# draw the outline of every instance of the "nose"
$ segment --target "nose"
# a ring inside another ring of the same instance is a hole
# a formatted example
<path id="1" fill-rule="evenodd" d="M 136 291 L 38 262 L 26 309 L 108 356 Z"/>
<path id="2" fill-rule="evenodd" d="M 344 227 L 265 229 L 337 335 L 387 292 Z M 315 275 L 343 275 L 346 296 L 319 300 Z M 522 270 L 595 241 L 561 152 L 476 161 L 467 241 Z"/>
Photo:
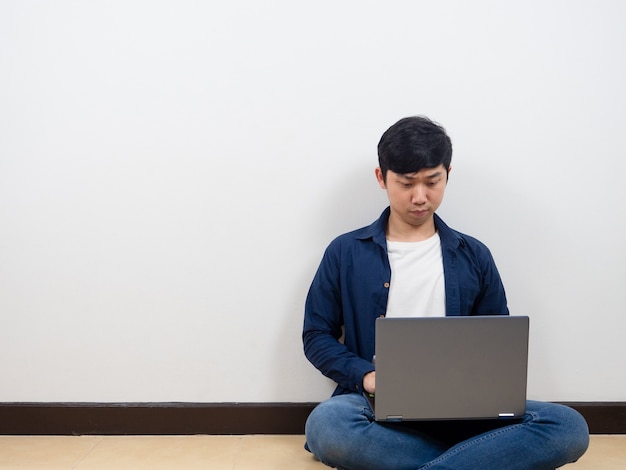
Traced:
<path id="1" fill-rule="evenodd" d="M 411 200 L 412 204 L 417 205 L 422 205 L 427 202 L 426 189 L 423 185 L 418 184 L 414 186 L 411 196 Z"/>

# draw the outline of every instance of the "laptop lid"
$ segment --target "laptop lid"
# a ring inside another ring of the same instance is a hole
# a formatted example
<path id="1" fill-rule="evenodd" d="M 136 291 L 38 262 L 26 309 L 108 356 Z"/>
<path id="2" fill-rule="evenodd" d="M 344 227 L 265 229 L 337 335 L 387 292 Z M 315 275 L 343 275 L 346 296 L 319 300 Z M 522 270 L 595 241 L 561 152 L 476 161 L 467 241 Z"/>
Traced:
<path id="1" fill-rule="evenodd" d="M 468 316 L 463 317 L 409 318 L 377 318 L 376 323 L 376 389 L 374 410 L 377 421 L 480 419 L 515 418 L 525 414 L 526 399 L 529 318 L 525 316 Z"/>

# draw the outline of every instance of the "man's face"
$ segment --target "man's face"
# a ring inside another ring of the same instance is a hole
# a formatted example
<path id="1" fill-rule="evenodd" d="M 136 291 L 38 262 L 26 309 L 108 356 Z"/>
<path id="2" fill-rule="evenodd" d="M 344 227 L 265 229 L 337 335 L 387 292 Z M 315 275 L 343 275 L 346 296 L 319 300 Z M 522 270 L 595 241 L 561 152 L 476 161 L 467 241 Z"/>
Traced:
<path id="1" fill-rule="evenodd" d="M 447 172 L 445 166 L 441 165 L 434 168 L 426 168 L 414 173 L 398 174 L 388 169 L 385 181 L 381 168 L 376 168 L 376 176 L 380 186 L 386 190 L 390 204 L 392 216 L 405 224 L 417 227 L 431 221 L 434 213 L 442 202 L 447 182 Z"/>

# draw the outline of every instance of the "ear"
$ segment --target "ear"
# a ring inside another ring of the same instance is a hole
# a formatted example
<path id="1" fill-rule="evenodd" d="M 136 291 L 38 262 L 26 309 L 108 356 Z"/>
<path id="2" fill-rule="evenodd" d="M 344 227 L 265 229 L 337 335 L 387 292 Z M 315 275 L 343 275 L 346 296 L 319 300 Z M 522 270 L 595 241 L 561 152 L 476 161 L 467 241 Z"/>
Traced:
<path id="1" fill-rule="evenodd" d="M 383 174 L 383 173 L 380 167 L 377 167 L 375 170 L 375 174 L 380 187 L 383 189 L 387 189 Z"/>

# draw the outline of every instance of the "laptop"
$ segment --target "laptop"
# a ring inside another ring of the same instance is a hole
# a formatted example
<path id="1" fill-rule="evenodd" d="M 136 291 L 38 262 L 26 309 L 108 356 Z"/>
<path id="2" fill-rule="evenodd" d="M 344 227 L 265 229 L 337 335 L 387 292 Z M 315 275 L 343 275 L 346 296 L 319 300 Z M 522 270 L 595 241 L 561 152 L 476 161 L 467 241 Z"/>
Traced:
<path id="1" fill-rule="evenodd" d="M 525 316 L 488 316 L 401 318 L 377 318 L 376 323 L 376 397 L 366 394 L 374 411 L 376 420 L 386 422 L 436 420 L 503 419 L 518 418 L 524 414 L 526 403 L 529 318 Z"/>

